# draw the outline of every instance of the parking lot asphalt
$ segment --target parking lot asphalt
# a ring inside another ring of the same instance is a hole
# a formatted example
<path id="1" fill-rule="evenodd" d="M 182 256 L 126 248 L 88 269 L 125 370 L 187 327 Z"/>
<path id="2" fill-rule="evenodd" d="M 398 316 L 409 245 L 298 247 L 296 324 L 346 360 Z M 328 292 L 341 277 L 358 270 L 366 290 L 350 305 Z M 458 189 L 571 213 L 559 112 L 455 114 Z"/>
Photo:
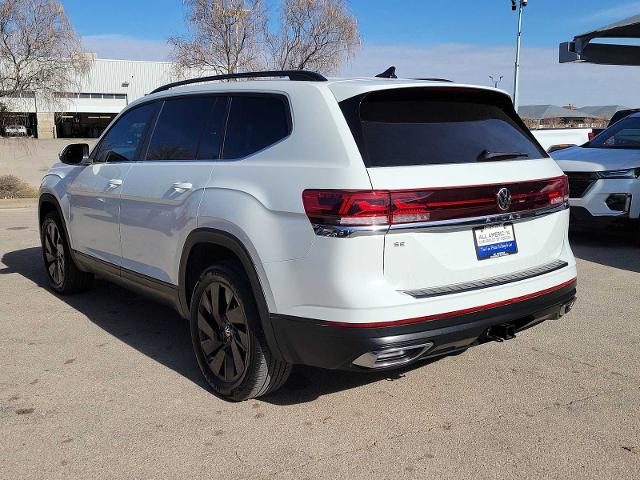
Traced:
<path id="1" fill-rule="evenodd" d="M 49 292 L 41 262 L 35 208 L 0 209 L 0 479 L 203 478 L 404 478 L 560 478 L 636 479 L 640 477 L 640 240 L 626 234 L 575 234 L 571 242 L 579 264 L 579 298 L 574 310 L 560 321 L 548 321 L 508 342 L 484 344 L 459 355 L 386 374 L 367 375 L 297 367 L 284 388 L 268 397 L 237 404 L 225 403 L 209 393 L 201 379 L 191 349 L 187 326 L 173 311 L 101 280 L 87 293 L 62 297 Z"/>

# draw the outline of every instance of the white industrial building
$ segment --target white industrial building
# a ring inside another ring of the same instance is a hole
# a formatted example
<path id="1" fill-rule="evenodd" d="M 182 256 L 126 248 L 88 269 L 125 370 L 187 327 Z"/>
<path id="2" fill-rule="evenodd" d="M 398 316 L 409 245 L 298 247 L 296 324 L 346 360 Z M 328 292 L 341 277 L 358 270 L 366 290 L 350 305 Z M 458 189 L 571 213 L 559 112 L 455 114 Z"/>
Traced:
<path id="1" fill-rule="evenodd" d="M 93 58 L 89 71 L 77 83 L 76 91 L 56 92 L 52 101 L 41 98 L 36 93 L 30 92 L 25 93 L 19 98 L 3 98 L 10 112 L 14 113 L 10 122 L 27 126 L 30 133 L 40 138 L 89 138 L 99 136 L 113 118 L 130 102 L 147 94 L 159 86 L 177 80 L 172 62 L 117 60 Z"/>

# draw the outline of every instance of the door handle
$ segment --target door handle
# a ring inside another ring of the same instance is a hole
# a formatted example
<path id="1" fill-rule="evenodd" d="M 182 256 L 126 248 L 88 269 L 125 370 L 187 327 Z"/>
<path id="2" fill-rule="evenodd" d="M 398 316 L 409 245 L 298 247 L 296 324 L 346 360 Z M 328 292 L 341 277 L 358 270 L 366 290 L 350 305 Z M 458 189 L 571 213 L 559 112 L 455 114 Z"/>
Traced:
<path id="1" fill-rule="evenodd" d="M 110 179 L 108 183 L 109 183 L 109 188 L 113 189 L 117 188 L 123 184 L 123 180 L 121 179 Z"/>
<path id="2" fill-rule="evenodd" d="M 176 182 L 172 184 L 172 188 L 177 191 L 181 192 L 192 189 L 192 183 L 186 182 Z"/>

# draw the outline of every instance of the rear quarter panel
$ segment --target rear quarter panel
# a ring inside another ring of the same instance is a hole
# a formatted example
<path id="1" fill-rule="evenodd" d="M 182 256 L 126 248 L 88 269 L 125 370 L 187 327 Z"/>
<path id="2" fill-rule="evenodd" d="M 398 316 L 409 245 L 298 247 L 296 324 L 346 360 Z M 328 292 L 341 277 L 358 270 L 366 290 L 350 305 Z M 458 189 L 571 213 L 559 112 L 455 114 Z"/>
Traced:
<path id="1" fill-rule="evenodd" d="M 277 281 L 270 284 L 261 265 L 282 262 L 288 262 L 306 257 L 317 238 L 305 213 L 302 202 L 302 192 L 306 189 L 321 188 L 350 189 L 371 189 L 371 183 L 350 131 L 335 99 L 329 89 L 301 83 L 287 91 L 292 111 L 293 128 L 290 136 L 276 144 L 245 159 L 215 162 L 209 182 L 205 187 L 198 215 L 198 227 L 219 229 L 232 234 L 241 240 L 251 255 L 262 283 L 272 290 L 275 297 L 283 297 L 290 285 Z M 270 309 L 274 310 L 273 299 L 268 300 Z"/>

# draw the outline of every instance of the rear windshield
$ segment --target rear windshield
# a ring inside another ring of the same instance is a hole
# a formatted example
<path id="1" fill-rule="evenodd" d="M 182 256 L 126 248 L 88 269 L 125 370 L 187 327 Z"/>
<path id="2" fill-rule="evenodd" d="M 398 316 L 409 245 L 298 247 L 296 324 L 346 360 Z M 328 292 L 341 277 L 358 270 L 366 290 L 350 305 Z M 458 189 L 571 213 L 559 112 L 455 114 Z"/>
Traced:
<path id="1" fill-rule="evenodd" d="M 374 92 L 341 102 L 341 107 L 359 147 L 366 167 L 381 167 L 465 163 L 541 158 L 547 155 L 514 112 L 509 100 L 500 93 L 457 89 L 436 90 L 432 88 L 410 88 Z"/>

